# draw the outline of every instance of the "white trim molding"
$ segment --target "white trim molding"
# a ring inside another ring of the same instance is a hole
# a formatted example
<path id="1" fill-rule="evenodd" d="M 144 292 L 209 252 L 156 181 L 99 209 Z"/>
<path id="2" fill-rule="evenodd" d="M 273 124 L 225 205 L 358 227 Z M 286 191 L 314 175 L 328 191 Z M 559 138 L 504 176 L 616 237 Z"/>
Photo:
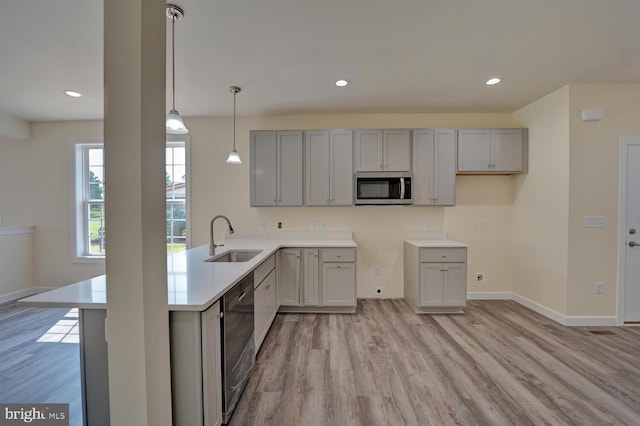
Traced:
<path id="1" fill-rule="evenodd" d="M 467 292 L 467 300 L 513 300 L 513 292 Z"/>
<path id="2" fill-rule="evenodd" d="M 34 233 L 36 228 L 34 227 L 36 226 L 29 226 L 27 227 L 0 227 L 0 236 L 11 235 L 16 235 Z"/>
<path id="3" fill-rule="evenodd" d="M 527 308 L 548 318 L 560 324 L 567 326 L 616 326 L 618 325 L 616 316 L 567 316 L 518 294 L 511 292 L 467 292 L 467 300 L 512 300 Z"/>
<path id="4" fill-rule="evenodd" d="M 50 287 L 33 287 L 25 289 L 1 295 L 0 296 L 0 305 L 16 301 L 26 297 L 45 292 L 54 289 L 53 287 L 49 288 Z"/>

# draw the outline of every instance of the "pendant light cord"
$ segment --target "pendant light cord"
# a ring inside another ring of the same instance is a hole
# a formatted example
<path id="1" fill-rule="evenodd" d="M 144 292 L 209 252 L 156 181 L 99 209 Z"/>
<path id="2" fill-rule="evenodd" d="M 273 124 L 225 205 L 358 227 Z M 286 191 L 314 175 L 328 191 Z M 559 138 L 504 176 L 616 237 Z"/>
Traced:
<path id="1" fill-rule="evenodd" d="M 236 96 L 237 92 L 235 90 L 234 93 L 234 102 L 233 121 L 233 142 L 234 152 L 236 149 Z"/>
<path id="2" fill-rule="evenodd" d="M 172 109 L 175 110 L 175 26 L 176 18 L 175 14 L 172 18 Z"/>

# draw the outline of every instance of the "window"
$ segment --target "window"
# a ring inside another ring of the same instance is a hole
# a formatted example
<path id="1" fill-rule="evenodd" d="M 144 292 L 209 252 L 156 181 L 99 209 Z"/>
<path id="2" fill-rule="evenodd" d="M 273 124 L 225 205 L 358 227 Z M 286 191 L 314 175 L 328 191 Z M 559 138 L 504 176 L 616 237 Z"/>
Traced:
<path id="1" fill-rule="evenodd" d="M 74 181 L 76 198 L 75 207 L 75 257 L 80 260 L 103 259 L 106 253 L 107 238 L 104 203 L 105 173 L 103 142 L 99 141 L 81 141 L 74 143 L 74 158 L 75 166 Z M 186 250 L 188 243 L 188 228 L 187 213 L 188 209 L 187 160 L 187 140 L 167 140 L 166 153 L 166 183 L 167 253 L 176 253 Z"/>

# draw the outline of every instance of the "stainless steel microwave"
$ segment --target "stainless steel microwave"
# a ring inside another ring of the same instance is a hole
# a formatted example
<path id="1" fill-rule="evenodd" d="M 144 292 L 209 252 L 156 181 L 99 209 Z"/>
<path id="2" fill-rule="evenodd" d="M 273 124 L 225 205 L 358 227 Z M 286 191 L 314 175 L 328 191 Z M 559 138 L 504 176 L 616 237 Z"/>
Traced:
<path id="1" fill-rule="evenodd" d="M 355 205 L 391 205 L 398 204 L 405 205 L 412 204 L 411 174 L 407 172 L 356 172 L 355 177 Z"/>

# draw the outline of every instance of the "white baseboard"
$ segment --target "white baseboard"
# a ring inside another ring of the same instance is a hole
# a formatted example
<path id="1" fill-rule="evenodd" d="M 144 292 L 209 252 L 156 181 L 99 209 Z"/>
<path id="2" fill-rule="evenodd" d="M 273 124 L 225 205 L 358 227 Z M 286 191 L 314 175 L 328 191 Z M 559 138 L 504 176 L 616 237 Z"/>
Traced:
<path id="1" fill-rule="evenodd" d="M 609 316 L 595 316 L 591 317 L 587 316 L 567 316 L 566 319 L 566 324 L 564 325 L 571 326 L 617 326 L 617 318 Z"/>
<path id="2" fill-rule="evenodd" d="M 467 292 L 467 300 L 513 300 L 513 292 Z"/>
<path id="3" fill-rule="evenodd" d="M 617 326 L 617 318 L 614 316 L 567 316 L 525 297 L 512 292 L 467 292 L 467 300 L 512 300 L 552 320 L 566 326 Z"/>
<path id="4" fill-rule="evenodd" d="M 518 303 L 538 313 L 563 325 L 567 325 L 567 317 L 547 307 L 518 294 L 512 292 L 512 299 Z"/>
<path id="5" fill-rule="evenodd" d="M 617 326 L 617 318 L 614 316 L 568 316 L 560 313 L 516 293 L 512 293 L 512 300 L 546 317 L 566 326 Z"/>
<path id="6" fill-rule="evenodd" d="M 1 295 L 0 296 L 0 304 L 3 304 L 13 302 L 23 298 L 44 292 L 54 288 L 42 287 L 32 287 L 29 288 L 13 292 Z"/>

